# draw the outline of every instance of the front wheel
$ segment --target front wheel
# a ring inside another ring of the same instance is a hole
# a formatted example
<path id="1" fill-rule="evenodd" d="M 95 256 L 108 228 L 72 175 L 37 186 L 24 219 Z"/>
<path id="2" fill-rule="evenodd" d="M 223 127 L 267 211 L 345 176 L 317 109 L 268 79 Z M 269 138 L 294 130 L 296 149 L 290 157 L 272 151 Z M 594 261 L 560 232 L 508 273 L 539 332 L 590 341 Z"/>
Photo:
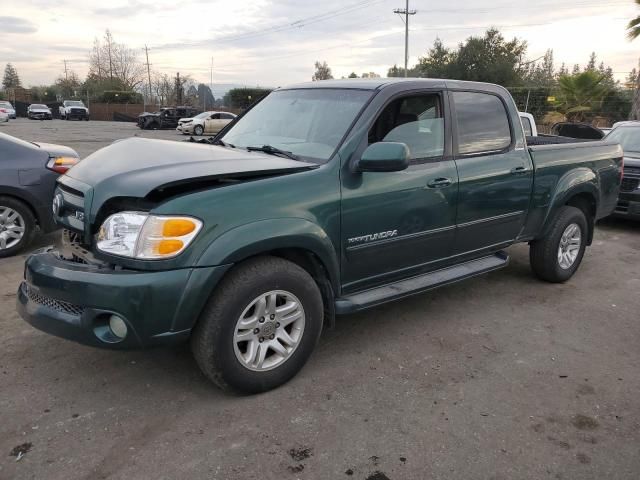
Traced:
<path id="1" fill-rule="evenodd" d="M 531 243 L 530 252 L 530 263 L 536 276 L 543 280 L 554 283 L 564 282 L 571 278 L 579 267 L 585 252 L 588 234 L 587 220 L 582 210 L 571 206 L 562 206 L 556 215 L 550 231 L 545 237 Z"/>
<path id="2" fill-rule="evenodd" d="M 34 216 L 29 208 L 22 202 L 13 198 L 0 196 L 0 258 L 12 256 L 28 246 L 34 238 L 36 226 L 36 222 Z"/>
<path id="3" fill-rule="evenodd" d="M 259 257 L 240 264 L 225 277 L 208 302 L 192 335 L 192 348 L 196 361 L 205 375 L 219 387 L 245 393 L 257 393 L 275 388 L 287 382 L 302 368 L 310 356 L 320 337 L 323 321 L 323 303 L 319 288 L 309 273 L 294 263 L 275 257 Z"/>
<path id="4" fill-rule="evenodd" d="M 202 126 L 200 125 L 196 125 L 193 130 L 195 135 L 197 136 L 201 136 L 203 134 L 204 130 Z"/>

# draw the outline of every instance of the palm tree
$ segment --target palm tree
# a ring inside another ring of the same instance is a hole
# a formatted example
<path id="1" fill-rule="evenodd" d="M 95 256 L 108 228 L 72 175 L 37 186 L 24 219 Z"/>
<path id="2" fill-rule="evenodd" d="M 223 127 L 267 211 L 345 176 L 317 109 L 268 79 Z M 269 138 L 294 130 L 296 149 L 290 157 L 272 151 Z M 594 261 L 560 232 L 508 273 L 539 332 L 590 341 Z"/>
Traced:
<path id="1" fill-rule="evenodd" d="M 565 115 L 569 121 L 584 121 L 587 113 L 592 111 L 594 107 L 600 107 L 603 99 L 611 89 L 604 83 L 605 77 L 594 71 L 586 71 L 581 73 L 573 75 L 564 75 L 558 78 L 558 84 L 560 92 L 559 96 L 559 100 L 556 105 L 559 111 Z"/>
<path id="2" fill-rule="evenodd" d="M 629 40 L 633 40 L 640 36 L 640 16 L 637 16 L 628 23 L 627 28 L 627 36 Z M 640 0 L 634 0 L 636 4 L 640 5 Z"/>
<path id="3" fill-rule="evenodd" d="M 640 119 L 640 74 L 638 78 L 634 94 L 631 112 L 630 111 L 629 119 L 636 120 Z M 640 16 L 637 16 L 628 23 L 627 28 L 627 38 L 631 41 L 635 39 L 640 36 Z M 640 0 L 634 0 L 636 4 L 640 5 Z"/>

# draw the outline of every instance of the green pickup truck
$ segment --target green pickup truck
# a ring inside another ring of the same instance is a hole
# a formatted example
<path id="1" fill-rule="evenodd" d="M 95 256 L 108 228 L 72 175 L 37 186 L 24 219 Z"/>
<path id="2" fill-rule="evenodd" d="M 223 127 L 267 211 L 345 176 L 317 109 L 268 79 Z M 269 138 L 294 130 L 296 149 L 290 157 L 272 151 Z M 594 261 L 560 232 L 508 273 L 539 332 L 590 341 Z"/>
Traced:
<path id="1" fill-rule="evenodd" d="M 444 80 L 374 79 L 317 82 L 276 89 L 229 125 L 207 145 L 136 138 L 119 141 L 92 154 L 59 179 L 53 206 L 56 221 L 64 228 L 64 249 L 47 248 L 32 254 L 26 262 L 24 282 L 19 286 L 17 307 L 22 317 L 37 329 L 96 347 L 122 349 L 189 341 L 203 373 L 220 387 L 248 393 L 269 390 L 292 378 L 309 358 L 324 328 L 333 324 L 337 315 L 355 312 L 507 266 L 508 257 L 503 248 L 519 242 L 529 242 L 532 271 L 543 280 L 563 283 L 575 273 L 592 238 L 596 221 L 615 210 L 622 173 L 622 150 L 618 144 L 601 141 L 572 143 L 550 137 L 525 137 L 514 101 L 506 90 L 496 85 Z"/>

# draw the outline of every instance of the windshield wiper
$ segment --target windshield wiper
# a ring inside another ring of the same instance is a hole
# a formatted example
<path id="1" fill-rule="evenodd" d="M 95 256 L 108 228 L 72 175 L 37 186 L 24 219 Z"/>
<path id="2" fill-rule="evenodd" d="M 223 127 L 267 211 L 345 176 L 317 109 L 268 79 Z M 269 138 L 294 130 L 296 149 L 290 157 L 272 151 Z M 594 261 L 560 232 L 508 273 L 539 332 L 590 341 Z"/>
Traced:
<path id="1" fill-rule="evenodd" d="M 212 145 L 217 145 L 225 147 L 236 148 L 233 144 L 222 141 L 224 140 L 218 139 L 209 140 Z"/>
<path id="2" fill-rule="evenodd" d="M 280 155 L 284 156 L 293 160 L 299 160 L 299 157 L 292 153 L 292 152 L 279 149 L 270 145 L 263 145 L 262 147 L 250 146 L 246 147 L 246 151 L 257 151 L 269 154 L 276 155 Z"/>

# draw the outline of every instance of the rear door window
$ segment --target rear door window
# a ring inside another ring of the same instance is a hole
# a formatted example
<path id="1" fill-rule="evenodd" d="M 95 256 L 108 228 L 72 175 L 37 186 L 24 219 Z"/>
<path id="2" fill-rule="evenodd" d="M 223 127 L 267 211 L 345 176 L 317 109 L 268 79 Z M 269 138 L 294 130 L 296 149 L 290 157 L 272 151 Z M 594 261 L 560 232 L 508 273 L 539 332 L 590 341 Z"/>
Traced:
<path id="1" fill-rule="evenodd" d="M 453 97 L 456 115 L 458 146 L 458 153 L 463 155 L 482 153 L 488 153 L 505 150 L 511 145 L 512 140 L 507 111 L 501 99 L 497 96 L 489 94 L 476 92 L 453 92 Z"/>

